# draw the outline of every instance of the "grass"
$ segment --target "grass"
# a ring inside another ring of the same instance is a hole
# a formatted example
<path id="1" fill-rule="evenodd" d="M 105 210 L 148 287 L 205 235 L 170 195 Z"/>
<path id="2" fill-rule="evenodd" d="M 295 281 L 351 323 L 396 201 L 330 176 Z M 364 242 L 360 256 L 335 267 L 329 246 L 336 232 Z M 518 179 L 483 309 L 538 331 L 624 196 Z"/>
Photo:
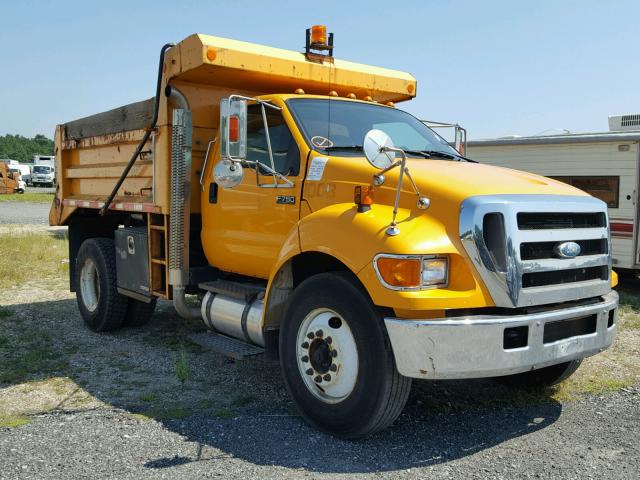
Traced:
<path id="1" fill-rule="evenodd" d="M 27 192 L 23 194 L 12 194 L 0 195 L 0 202 L 31 202 L 40 203 L 51 204 L 54 198 L 54 193 L 45 193 Z"/>
<path id="2" fill-rule="evenodd" d="M 228 419 L 233 418 L 234 415 L 233 412 L 228 409 L 222 408 L 213 412 L 213 415 L 219 418 Z"/>
<path id="3" fill-rule="evenodd" d="M 16 340 L 13 338 L 9 338 L 9 342 L 3 342 L 5 346 L 12 345 L 11 349 L 5 347 L 1 350 L 5 351 L 0 364 L 0 383 L 20 383 L 32 379 L 36 377 L 40 378 L 64 371 L 68 368 L 68 361 L 48 345 L 41 343 L 41 339 L 31 333 L 28 339 L 23 338 Z"/>
<path id="4" fill-rule="evenodd" d="M 187 417 L 192 414 L 192 411 L 188 408 L 180 406 L 173 406 L 175 407 L 163 408 L 157 408 L 151 409 L 142 413 L 143 417 L 152 418 L 160 421 L 167 420 L 171 420 L 182 419 Z"/>
<path id="5" fill-rule="evenodd" d="M 30 418 L 22 415 L 0 415 L 0 428 L 15 428 L 23 426 L 28 424 L 32 421 Z"/>
<path id="6" fill-rule="evenodd" d="M 151 391 L 140 396 L 140 400 L 141 400 L 144 402 L 149 402 L 147 403 L 153 402 L 157 399 L 157 395 Z"/>
<path id="7" fill-rule="evenodd" d="M 179 356 L 174 363 L 175 369 L 175 373 L 176 377 L 183 387 L 189 377 L 189 367 L 187 359 L 186 351 L 183 349 L 180 350 Z"/>
<path id="8" fill-rule="evenodd" d="M 53 236 L 46 233 L 29 233 L 16 230 L 6 230 L 0 237 L 0 242 L 2 246 L 2 261 L 0 261 L 0 289 L 20 286 L 30 280 L 57 279 L 62 278 L 68 274 L 68 239 L 64 236 Z"/>

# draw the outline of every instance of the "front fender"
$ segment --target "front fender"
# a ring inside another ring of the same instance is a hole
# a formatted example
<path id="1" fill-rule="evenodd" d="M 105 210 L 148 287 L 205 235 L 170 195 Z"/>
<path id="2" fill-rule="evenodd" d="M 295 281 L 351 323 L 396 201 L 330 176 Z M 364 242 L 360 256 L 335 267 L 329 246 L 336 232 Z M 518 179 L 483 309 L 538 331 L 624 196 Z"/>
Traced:
<path id="1" fill-rule="evenodd" d="M 396 314 L 416 315 L 420 311 L 429 311 L 437 309 L 483 307 L 495 305 L 490 296 L 471 268 L 463 249 L 451 241 L 458 238 L 457 220 L 450 225 L 446 225 L 432 217 L 427 212 L 402 209 L 398 212 L 400 235 L 388 236 L 385 232 L 392 218 L 393 208 L 387 205 L 373 205 L 368 212 L 358 213 L 354 203 L 343 203 L 325 207 L 303 218 L 298 224 L 300 251 L 317 251 L 330 255 L 339 260 L 358 276 L 376 305 L 390 307 L 396 310 Z M 406 254 L 447 254 L 450 260 L 449 284 L 446 288 L 404 292 L 387 289 L 379 281 L 373 267 L 373 259 L 377 253 Z"/>

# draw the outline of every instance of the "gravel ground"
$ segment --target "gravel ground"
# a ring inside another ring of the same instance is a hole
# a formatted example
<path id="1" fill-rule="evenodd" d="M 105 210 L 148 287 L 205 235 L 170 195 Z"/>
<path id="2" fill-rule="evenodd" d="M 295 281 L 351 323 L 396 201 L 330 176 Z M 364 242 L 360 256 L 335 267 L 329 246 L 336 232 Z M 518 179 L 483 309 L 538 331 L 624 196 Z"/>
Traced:
<path id="1" fill-rule="evenodd" d="M 514 409 L 484 410 L 461 413 L 431 413 L 415 406 L 405 413 L 394 428 L 365 441 L 357 442 L 340 441 L 310 429 L 299 418 L 283 416 L 240 415 L 231 419 L 194 415 L 184 420 L 160 422 L 139 420 L 122 411 L 97 410 L 74 413 L 61 411 L 39 416 L 28 426 L 4 432 L 0 437 L 1 467 L 0 478 L 113 478 L 126 479 L 155 478 L 390 478 L 623 478 L 636 479 L 640 470 L 640 439 L 638 428 L 640 390 L 590 398 L 564 407 L 553 405 Z"/>
<path id="2" fill-rule="evenodd" d="M 310 428 L 299 417 L 284 388 L 277 364 L 258 360 L 234 361 L 189 343 L 186 336 L 203 328 L 201 324 L 180 321 L 169 302 L 160 302 L 150 325 L 103 335 L 90 332 L 83 326 L 63 268 L 58 277 L 33 279 L 24 284 L 0 290 L 0 479 L 159 478 L 488 478 L 637 478 L 640 470 L 640 297 L 628 297 L 615 347 L 586 361 L 569 383 L 571 393 L 514 391 L 489 380 L 446 382 L 415 382 L 405 411 L 391 428 L 360 442 L 341 441 Z M 35 234 L 51 234 L 46 227 L 24 226 Z M 177 374 L 180 361 L 189 369 L 185 379 Z"/>
<path id="3" fill-rule="evenodd" d="M 21 348 L 29 352 L 53 349 L 42 354 L 47 362 L 29 380 L 0 384 L 0 413 L 27 415 L 28 424 L 14 428 L 0 428 L 0 479 L 39 478 L 285 478 L 636 478 L 640 467 L 640 388 L 631 385 L 615 393 L 588 395 L 562 403 L 547 397 L 540 399 L 518 396 L 488 380 L 460 382 L 415 383 L 408 405 L 394 426 L 362 442 L 340 441 L 310 428 L 298 416 L 284 389 L 276 364 L 258 360 L 234 361 L 187 343 L 185 335 L 201 327 L 177 320 L 169 303 L 161 303 L 152 324 L 142 329 L 127 329 L 111 335 L 93 334 L 83 327 L 72 296 L 59 284 L 51 283 L 46 289 L 30 283 L 19 290 L 0 292 L 0 302 L 10 314 L 0 321 L 5 327 L 5 344 L 13 345 L 0 360 L 11 364 L 18 358 L 10 356 Z M 189 367 L 189 379 L 182 386 L 175 374 L 175 362 L 184 351 Z M 41 303 L 27 302 L 26 298 L 39 298 Z"/>
<path id="4" fill-rule="evenodd" d="M 48 203 L 24 202 L 0 202 L 0 224 L 31 224 L 48 225 L 48 218 L 51 205 Z"/>

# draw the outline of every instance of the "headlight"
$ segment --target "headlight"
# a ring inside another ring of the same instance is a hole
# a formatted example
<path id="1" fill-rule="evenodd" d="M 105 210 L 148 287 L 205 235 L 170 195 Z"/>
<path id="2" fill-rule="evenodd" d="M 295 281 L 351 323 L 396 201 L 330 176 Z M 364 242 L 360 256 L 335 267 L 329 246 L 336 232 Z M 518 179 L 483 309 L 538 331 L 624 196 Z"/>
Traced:
<path id="1" fill-rule="evenodd" d="M 379 254 L 374 258 L 374 267 L 380 281 L 385 287 L 395 290 L 416 290 L 441 287 L 447 285 L 448 277 L 448 257 L 429 255 L 401 255 Z"/>

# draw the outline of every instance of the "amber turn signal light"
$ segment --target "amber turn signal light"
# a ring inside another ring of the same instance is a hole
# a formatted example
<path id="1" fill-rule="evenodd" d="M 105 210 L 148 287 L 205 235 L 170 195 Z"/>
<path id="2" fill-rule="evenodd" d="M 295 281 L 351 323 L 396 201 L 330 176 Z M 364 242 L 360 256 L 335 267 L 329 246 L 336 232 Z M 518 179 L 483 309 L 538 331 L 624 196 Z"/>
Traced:
<path id="1" fill-rule="evenodd" d="M 376 263 L 378 273 L 387 284 L 393 287 L 399 287 L 412 288 L 420 286 L 421 280 L 421 260 L 418 258 L 405 258 L 379 257 Z"/>
<path id="2" fill-rule="evenodd" d="M 358 208 L 358 212 L 360 213 L 368 211 L 373 203 L 373 186 L 356 186 L 354 190 L 354 202 Z"/>

